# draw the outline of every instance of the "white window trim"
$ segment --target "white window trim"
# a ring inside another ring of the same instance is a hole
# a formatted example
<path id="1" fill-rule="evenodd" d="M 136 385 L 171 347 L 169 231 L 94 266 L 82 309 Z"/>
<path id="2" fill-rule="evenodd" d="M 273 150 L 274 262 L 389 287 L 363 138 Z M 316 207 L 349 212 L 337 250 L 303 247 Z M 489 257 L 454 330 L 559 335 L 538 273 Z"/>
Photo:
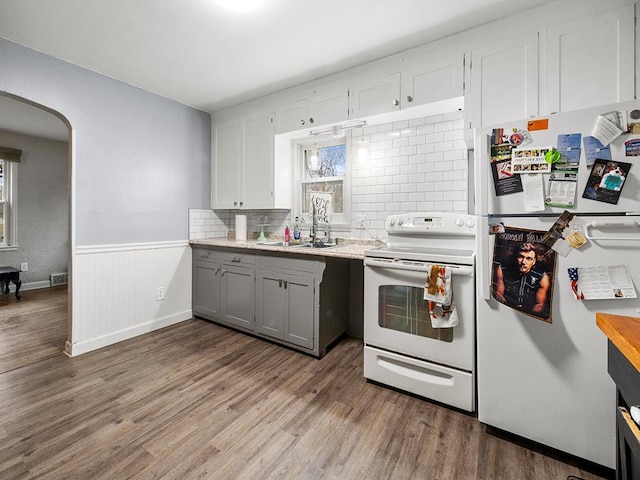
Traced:
<path id="1" fill-rule="evenodd" d="M 4 161 L 4 183 L 5 201 L 0 201 L 5 207 L 4 212 L 5 216 L 4 221 L 4 239 L 0 246 L 0 250 L 14 250 L 18 247 L 17 236 L 17 185 L 18 163 L 13 161 Z"/>
<path id="2" fill-rule="evenodd" d="M 311 225 L 311 221 L 309 212 L 303 212 L 302 195 L 302 183 L 312 183 L 312 180 L 304 180 L 304 170 L 303 165 L 304 149 L 314 145 L 320 147 L 338 144 L 339 142 L 330 135 L 323 136 L 307 137 L 293 140 L 294 164 L 294 183 L 292 220 L 298 216 L 300 227 L 307 227 Z M 351 161 L 352 157 L 351 138 L 351 132 L 346 130 L 344 140 L 346 148 L 345 171 L 343 179 L 343 188 L 344 202 L 342 214 L 333 214 L 330 225 L 332 231 L 350 231 L 351 227 Z M 324 177 L 328 181 L 340 179 L 342 177 Z"/>

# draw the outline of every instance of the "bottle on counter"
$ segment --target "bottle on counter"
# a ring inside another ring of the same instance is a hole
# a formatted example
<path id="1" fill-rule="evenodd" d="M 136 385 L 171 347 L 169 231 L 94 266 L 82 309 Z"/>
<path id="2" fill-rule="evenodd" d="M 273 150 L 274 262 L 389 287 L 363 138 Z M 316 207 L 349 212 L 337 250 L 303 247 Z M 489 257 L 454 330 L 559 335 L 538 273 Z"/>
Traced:
<path id="1" fill-rule="evenodd" d="M 290 231 L 288 223 L 285 228 L 284 237 L 285 244 L 290 242 Z"/>
<path id="2" fill-rule="evenodd" d="M 293 236 L 294 242 L 299 242 L 301 239 L 301 234 L 299 225 L 298 221 L 299 221 L 298 217 L 295 217 L 295 222 L 293 232 Z"/>

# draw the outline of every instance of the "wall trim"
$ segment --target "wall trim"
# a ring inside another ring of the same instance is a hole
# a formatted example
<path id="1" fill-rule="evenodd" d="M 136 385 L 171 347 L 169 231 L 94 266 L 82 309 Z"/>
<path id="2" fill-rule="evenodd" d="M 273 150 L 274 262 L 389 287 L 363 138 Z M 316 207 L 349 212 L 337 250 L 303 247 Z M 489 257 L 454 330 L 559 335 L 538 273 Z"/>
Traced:
<path id="1" fill-rule="evenodd" d="M 76 246 L 76 255 L 94 254 L 103 253 L 118 252 L 155 249 L 174 248 L 183 248 L 191 245 L 188 240 L 178 240 L 180 241 L 160 242 L 136 243 L 130 244 L 97 245 L 83 246 Z"/>
<path id="2" fill-rule="evenodd" d="M 165 317 L 131 327 L 99 337 L 76 343 L 66 342 L 64 353 L 70 357 L 76 356 L 126 340 L 188 320 L 192 319 L 192 310 L 188 310 Z"/>

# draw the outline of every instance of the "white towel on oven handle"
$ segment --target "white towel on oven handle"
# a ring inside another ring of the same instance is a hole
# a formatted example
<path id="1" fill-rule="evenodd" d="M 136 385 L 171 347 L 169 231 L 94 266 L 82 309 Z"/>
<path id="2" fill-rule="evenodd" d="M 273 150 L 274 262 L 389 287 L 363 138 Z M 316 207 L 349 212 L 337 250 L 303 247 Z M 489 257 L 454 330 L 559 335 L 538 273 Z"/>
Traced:
<path id="1" fill-rule="evenodd" d="M 448 306 L 439 305 L 434 302 L 429 301 L 429 314 L 433 328 L 451 328 L 457 326 L 459 322 L 455 301 L 452 298 L 451 304 Z"/>
<path id="2" fill-rule="evenodd" d="M 425 282 L 424 295 L 424 300 L 431 301 L 439 305 L 446 306 L 450 306 L 452 299 L 451 274 L 451 267 L 443 266 L 436 264 L 426 264 L 428 272 Z"/>

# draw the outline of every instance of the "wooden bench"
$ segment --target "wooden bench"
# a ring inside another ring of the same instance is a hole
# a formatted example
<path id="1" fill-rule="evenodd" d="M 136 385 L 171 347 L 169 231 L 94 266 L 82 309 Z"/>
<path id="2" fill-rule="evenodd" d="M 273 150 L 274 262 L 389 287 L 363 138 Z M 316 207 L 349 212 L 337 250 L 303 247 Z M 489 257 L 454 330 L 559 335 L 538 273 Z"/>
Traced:
<path id="1" fill-rule="evenodd" d="M 4 293 L 7 294 L 9 293 L 9 285 L 12 281 L 16 286 L 15 295 L 18 300 L 22 297 L 19 292 L 21 284 L 22 283 L 19 277 L 21 271 L 13 267 L 4 266 L 6 267 L 0 267 L 0 289 L 4 286 Z"/>

